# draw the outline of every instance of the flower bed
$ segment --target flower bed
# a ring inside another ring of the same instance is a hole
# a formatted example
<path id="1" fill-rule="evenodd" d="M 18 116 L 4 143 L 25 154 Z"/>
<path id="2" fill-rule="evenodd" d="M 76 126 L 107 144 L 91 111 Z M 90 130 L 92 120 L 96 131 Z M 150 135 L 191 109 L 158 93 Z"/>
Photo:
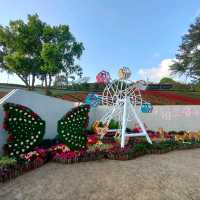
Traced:
<path id="1" fill-rule="evenodd" d="M 12 158 L 7 157 L 1 158 L 0 156 L 0 182 L 4 182 L 11 179 L 16 177 L 41 166 L 48 161 L 52 161 L 65 164 L 70 164 L 74 163 L 98 160 L 106 158 L 106 159 L 121 160 L 123 161 L 133 159 L 144 155 L 151 154 L 161 154 L 169 152 L 175 150 L 183 150 L 187 149 L 200 148 L 200 134 L 192 132 L 172 132 L 166 133 L 162 128 L 155 132 L 148 131 L 150 137 L 153 138 L 153 143 L 152 145 L 146 142 L 144 138 L 138 137 L 130 138 L 125 148 L 121 148 L 119 142 L 114 141 L 100 141 L 100 138 L 94 135 L 88 136 L 87 141 L 87 147 L 83 149 L 79 150 L 73 150 L 69 148 L 66 144 L 57 144 L 58 140 L 53 139 L 52 141 L 45 142 L 42 144 L 46 147 L 41 146 L 33 149 L 32 151 L 22 154 L 15 160 Z"/>
<path id="2" fill-rule="evenodd" d="M 158 91 L 146 90 L 145 91 L 141 91 L 142 95 L 144 100 L 150 102 L 155 105 L 200 105 L 200 99 L 189 97 L 191 96 L 182 95 L 171 92 L 162 91 Z"/>
<path id="3" fill-rule="evenodd" d="M 154 105 L 200 105 L 200 99 L 195 98 L 182 94 L 178 94 L 174 92 L 168 91 L 164 91 L 148 90 L 144 90 L 146 91 L 141 91 L 142 96 L 145 101 L 149 102 Z M 86 92 L 78 92 L 74 93 L 70 93 L 66 94 L 61 97 L 58 98 L 60 98 L 71 101 L 75 101 L 75 102 L 79 101 L 80 102 L 84 102 L 84 100 L 86 97 L 88 93 Z M 100 95 L 102 94 L 100 93 L 99 93 Z"/>
<path id="4" fill-rule="evenodd" d="M 29 162 L 19 163 L 11 164 L 0 166 L 0 182 L 4 182 L 12 179 L 20 175 L 24 174 L 24 173 L 37 168 L 41 166 L 45 163 L 45 161 L 41 159 L 36 159 L 34 160 Z"/>
<path id="5" fill-rule="evenodd" d="M 69 150 L 67 146 L 64 144 L 59 144 L 51 148 L 51 152 L 52 158 L 53 161 L 62 163 L 69 164 L 80 162 L 91 161 L 98 160 L 104 158 L 107 151 L 107 149 L 111 148 L 111 145 L 109 144 L 105 144 L 98 142 L 94 144 L 89 146 L 88 149 L 85 149 L 78 151 Z"/>
<path id="6" fill-rule="evenodd" d="M 200 142 L 195 142 L 193 141 L 185 143 L 181 142 L 167 141 L 163 141 L 165 142 L 155 143 L 154 143 L 151 145 L 147 143 L 143 143 L 135 144 L 134 146 L 128 145 L 123 149 L 119 148 L 121 147 L 116 147 L 112 149 L 107 153 L 107 157 L 110 159 L 119 160 L 128 160 L 132 159 L 148 154 L 160 154 L 167 153 L 174 150 L 184 150 L 189 149 L 200 148 Z"/>

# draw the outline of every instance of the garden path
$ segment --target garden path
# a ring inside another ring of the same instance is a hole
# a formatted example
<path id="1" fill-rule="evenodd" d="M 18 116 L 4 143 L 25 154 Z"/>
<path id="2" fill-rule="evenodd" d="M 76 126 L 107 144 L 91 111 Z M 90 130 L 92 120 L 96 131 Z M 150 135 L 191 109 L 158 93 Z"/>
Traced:
<path id="1" fill-rule="evenodd" d="M 145 200 L 186 200 L 191 199 L 196 200 L 200 200 L 200 149 L 196 149 L 194 150 L 176 151 L 160 155 L 149 155 L 128 161 L 123 161 L 105 160 L 90 162 L 84 162 L 70 165 L 66 165 L 55 163 L 49 163 L 42 167 L 32 171 L 13 180 L 0 185 L 0 199 L 5 200 L 19 200 L 24 199 L 29 200 L 59 200 L 63 199 L 68 200 L 89 199 L 94 200 L 96 199 L 101 200 L 117 200 L 121 199 L 126 200 L 130 199 Z"/>

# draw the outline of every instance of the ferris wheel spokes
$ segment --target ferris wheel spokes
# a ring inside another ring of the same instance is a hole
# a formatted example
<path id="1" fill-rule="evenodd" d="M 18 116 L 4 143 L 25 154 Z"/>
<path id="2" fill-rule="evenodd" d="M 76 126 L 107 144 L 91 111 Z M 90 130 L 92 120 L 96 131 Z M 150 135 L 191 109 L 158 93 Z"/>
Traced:
<path id="1" fill-rule="evenodd" d="M 107 130 L 111 119 L 119 119 L 119 129 L 113 129 L 107 131 L 109 132 L 116 131 L 120 134 L 121 138 L 121 147 L 124 148 L 126 136 L 127 137 L 145 136 L 148 142 L 151 143 L 151 139 L 150 139 L 144 126 L 137 114 L 138 111 L 141 111 L 145 113 L 151 112 L 153 108 L 150 103 L 142 100 L 140 89 L 145 89 L 143 81 L 132 82 L 127 79 L 131 76 L 130 68 L 124 67 L 119 70 L 119 80 L 112 81 L 108 72 L 104 71 L 100 72 L 97 76 L 97 80 L 101 83 L 107 83 L 101 97 L 99 94 L 98 102 L 101 102 L 101 105 L 108 106 L 109 108 L 107 112 L 103 116 L 101 119 Z M 141 129 L 141 133 L 126 132 L 126 128 L 129 122 L 135 120 L 139 125 Z M 96 106 L 96 103 L 90 104 Z M 95 97 L 94 99 L 96 99 L 96 95 Z M 140 108 L 140 110 L 137 109 Z"/>

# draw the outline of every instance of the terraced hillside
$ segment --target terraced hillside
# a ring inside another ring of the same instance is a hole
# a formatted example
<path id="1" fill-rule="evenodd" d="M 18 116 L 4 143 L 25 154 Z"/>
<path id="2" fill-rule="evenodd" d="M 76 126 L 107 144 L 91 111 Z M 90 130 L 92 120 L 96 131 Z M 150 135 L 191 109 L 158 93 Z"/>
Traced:
<path id="1" fill-rule="evenodd" d="M 154 105 L 200 105 L 200 93 L 198 92 L 193 92 L 187 91 L 189 92 L 177 91 L 164 91 L 152 90 L 148 90 L 146 91 L 142 91 L 141 93 L 144 100 L 150 102 Z M 58 98 L 64 99 L 65 100 L 79 102 L 83 102 L 88 93 L 89 92 L 83 91 L 68 91 L 64 89 L 51 89 L 52 95 Z M 15 88 L 22 89 L 26 89 L 24 86 L 0 84 L 0 98 L 1 98 L 13 89 Z M 44 90 L 41 88 L 36 88 L 36 90 L 35 91 L 41 94 L 44 94 Z"/>
<path id="2" fill-rule="evenodd" d="M 148 91 L 142 91 L 141 93 L 144 100 L 149 102 L 153 104 L 154 105 L 200 105 L 200 97 L 196 95 L 196 96 L 192 97 L 192 95 L 182 94 L 174 92 L 164 91 L 150 91 L 146 90 Z M 74 101 L 84 101 L 84 100 L 88 93 L 86 92 L 76 92 L 72 93 L 68 93 L 62 96 L 59 96 L 59 98 L 61 98 L 65 100 Z"/>

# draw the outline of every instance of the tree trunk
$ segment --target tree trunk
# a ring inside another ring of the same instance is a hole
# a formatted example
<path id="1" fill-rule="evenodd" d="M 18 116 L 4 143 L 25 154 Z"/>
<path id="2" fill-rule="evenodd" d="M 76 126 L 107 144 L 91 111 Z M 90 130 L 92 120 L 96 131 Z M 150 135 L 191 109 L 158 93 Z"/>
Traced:
<path id="1" fill-rule="evenodd" d="M 22 75 L 18 74 L 17 75 L 25 84 L 28 90 L 31 90 L 30 85 L 28 79 L 28 77 L 23 77 Z"/>
<path id="2" fill-rule="evenodd" d="M 47 77 L 46 74 L 44 78 L 45 88 L 45 94 L 48 95 L 48 88 Z"/>
<path id="3" fill-rule="evenodd" d="M 50 89 L 52 81 L 52 77 L 53 76 L 49 75 L 49 82 L 48 86 L 49 88 Z"/>
<path id="4" fill-rule="evenodd" d="M 34 90 L 35 86 L 35 75 L 32 75 L 32 79 L 31 90 Z"/>

